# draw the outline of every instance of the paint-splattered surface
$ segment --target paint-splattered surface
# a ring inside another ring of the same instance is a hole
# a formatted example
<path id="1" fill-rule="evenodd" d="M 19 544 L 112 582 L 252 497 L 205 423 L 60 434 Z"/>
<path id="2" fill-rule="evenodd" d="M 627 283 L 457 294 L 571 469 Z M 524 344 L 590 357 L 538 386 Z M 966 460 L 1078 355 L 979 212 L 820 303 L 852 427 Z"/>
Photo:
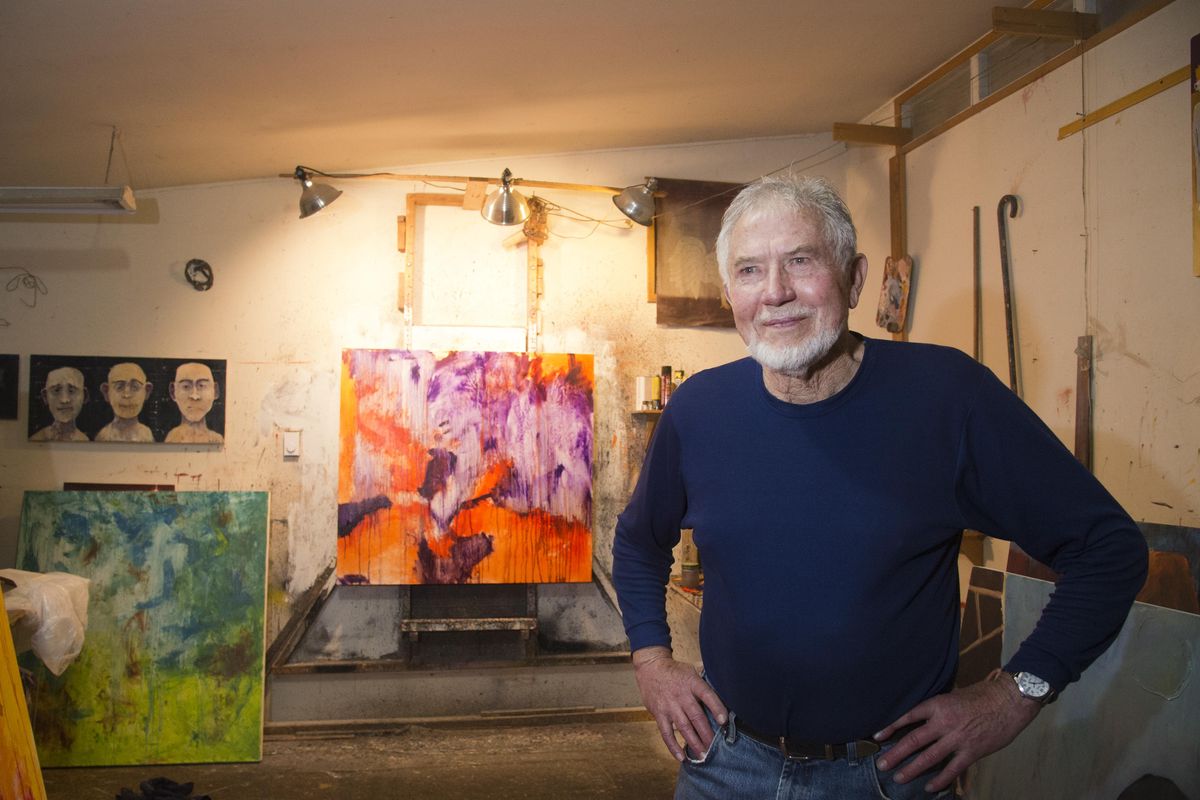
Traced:
<path id="1" fill-rule="evenodd" d="M 91 578 L 88 628 L 82 654 L 59 678 L 30 660 L 39 681 L 31 712 L 43 766 L 154 764 L 259 760 L 261 755 L 267 494 L 258 492 L 28 492 L 25 497 L 18 554 L 20 568 L 37 571 L 63 571 Z"/>
<path id="2" fill-rule="evenodd" d="M 12 638 L 2 596 L 0 596 L 0 800 L 45 800 L 46 794 L 28 716 Z"/>
<path id="3" fill-rule="evenodd" d="M 482 582 L 495 583 L 585 581 L 591 578 L 593 411 L 593 357 L 581 355 L 375 350 L 343 351 L 339 474 L 338 573 L 342 583 L 399 584 Z"/>

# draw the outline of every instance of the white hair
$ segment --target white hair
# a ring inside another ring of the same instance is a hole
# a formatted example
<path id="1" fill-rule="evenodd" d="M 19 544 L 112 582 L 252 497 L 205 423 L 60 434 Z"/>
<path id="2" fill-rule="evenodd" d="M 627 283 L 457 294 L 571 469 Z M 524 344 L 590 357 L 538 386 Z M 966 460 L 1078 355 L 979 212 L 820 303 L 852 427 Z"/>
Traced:
<path id="1" fill-rule="evenodd" d="M 811 215 L 820 227 L 824 242 L 834 263 L 847 271 L 857 253 L 856 231 L 847 206 L 832 185 L 821 177 L 788 175 L 784 176 L 767 176 L 749 184 L 738 193 L 725 212 L 716 245 L 719 272 L 723 283 L 728 285 L 731 236 L 733 228 L 746 216 L 770 209 L 791 210 Z"/>

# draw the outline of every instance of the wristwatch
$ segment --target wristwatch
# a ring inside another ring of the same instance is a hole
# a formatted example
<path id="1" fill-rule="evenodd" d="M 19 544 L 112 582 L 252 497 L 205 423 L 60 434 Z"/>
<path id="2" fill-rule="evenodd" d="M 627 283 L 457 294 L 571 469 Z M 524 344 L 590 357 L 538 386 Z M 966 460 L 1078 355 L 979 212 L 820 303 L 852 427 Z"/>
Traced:
<path id="1" fill-rule="evenodd" d="M 1005 672 L 1012 677 L 1020 694 L 1025 697 L 1035 701 L 1041 705 L 1045 705 L 1051 702 L 1056 698 L 1057 694 L 1051 687 L 1048 682 L 1038 676 L 1028 672 L 1022 671 L 1017 673 Z"/>

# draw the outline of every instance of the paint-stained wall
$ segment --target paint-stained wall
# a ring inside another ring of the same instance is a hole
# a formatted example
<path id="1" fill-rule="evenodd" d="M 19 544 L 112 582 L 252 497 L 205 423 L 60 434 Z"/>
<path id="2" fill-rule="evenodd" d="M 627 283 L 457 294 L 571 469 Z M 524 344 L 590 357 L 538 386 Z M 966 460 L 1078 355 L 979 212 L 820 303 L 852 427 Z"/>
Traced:
<path id="1" fill-rule="evenodd" d="M 500 349 L 525 339 L 522 330 L 454 326 L 420 329 L 407 344 L 396 298 L 403 256 L 394 236 L 406 193 L 440 188 L 382 181 L 340 182 L 344 197 L 312 219 L 297 220 L 295 182 L 280 179 L 140 193 L 143 213 L 129 220 L 0 220 L 0 266 L 26 268 L 42 279 L 49 293 L 35 296 L 23 288 L 0 294 L 3 352 L 143 354 L 229 359 L 225 450 L 33 445 L 24 440 L 24 420 L 0 423 L 0 565 L 12 564 L 21 493 L 72 481 L 175 482 L 180 489 L 264 489 L 272 492 L 270 632 L 334 557 L 336 524 L 338 372 L 342 348 L 398 347 Z M 971 207 L 982 207 L 984 361 L 1003 377 L 1006 365 L 995 212 L 1000 195 L 1014 192 L 1023 202 L 1011 234 L 1021 360 L 1026 399 L 1066 443 L 1074 434 L 1075 338 L 1088 331 L 1096 335 L 1096 473 L 1137 519 L 1197 526 L 1200 401 L 1200 281 L 1192 276 L 1188 96 L 1182 84 L 1060 143 L 1056 131 L 1082 111 L 1099 106 L 1187 64 L 1187 39 L 1200 28 L 1200 3 L 1179 1 L 909 155 L 909 249 L 917 263 L 911 307 L 911 338 L 972 349 Z M 731 330 L 658 328 L 646 294 L 645 234 L 551 218 L 552 236 L 544 247 L 543 351 L 594 353 L 596 382 L 594 535 L 598 569 L 607 570 L 613 526 L 636 477 L 648 427 L 631 415 L 634 375 L 656 373 L 664 363 L 692 372 L 742 355 L 741 342 Z M 506 166 L 531 179 L 623 186 L 650 176 L 743 181 L 825 149 L 827 136 L 405 167 L 403 172 L 496 176 Z M 853 147 L 844 155 L 828 150 L 818 170 L 845 188 L 872 269 L 853 326 L 872 335 L 882 265 L 888 249 L 887 148 Z M 447 234 L 433 214 L 424 241 L 437 242 L 436 268 L 477 281 L 483 264 L 519 271 L 520 252 L 499 249 L 506 234 L 481 223 L 479 238 Z M 539 191 L 557 203 L 595 217 L 617 218 L 606 195 Z M 212 291 L 196 293 L 182 279 L 183 264 L 196 256 L 211 262 L 217 275 Z M 303 430 L 303 455 L 295 462 L 281 458 L 283 429 Z M 455 304 L 455 284 L 442 281 L 435 288 L 443 306 Z"/>
<path id="2" fill-rule="evenodd" d="M 386 181 L 337 182 L 346 194 L 312 219 L 298 220 L 298 188 L 293 180 L 273 180 L 139 192 L 140 213 L 131 219 L 0 219 L 0 266 L 24 268 L 39 277 L 49 291 L 36 297 L 20 290 L 0 293 L 0 317 L 9 321 L 0 351 L 28 353 L 117 354 L 228 359 L 225 449 L 50 446 L 25 441 L 25 388 L 20 421 L 0 423 L 0 565 L 12 564 L 22 491 L 61 488 L 63 481 L 173 483 L 181 490 L 267 490 L 271 492 L 269 637 L 286 621 L 289 608 L 335 558 L 337 515 L 339 377 L 342 348 L 519 349 L 525 346 L 524 307 L 515 315 L 479 305 L 479 284 L 510 274 L 520 291 L 484 294 L 505 305 L 525 298 L 524 249 L 501 244 L 514 230 L 487 225 L 474 213 L 441 208 L 419 212 L 417 294 L 437 301 L 420 310 L 426 322 L 407 343 L 397 295 L 405 254 L 397 250 L 396 229 L 408 192 L 445 192 L 445 188 Z M 541 351 L 595 354 L 594 548 L 598 572 L 607 573 L 613 525 L 633 485 L 648 432 L 646 421 L 632 417 L 635 375 L 656 374 L 665 363 L 692 372 L 741 356 L 742 344 L 732 330 L 658 328 L 653 304 L 647 302 L 646 238 L 644 228 L 600 226 L 551 215 L 549 240 L 540 250 L 544 262 Z M 506 166 L 531 179 L 621 186 L 640 182 L 648 175 L 732 181 L 748 180 L 829 146 L 827 136 L 397 168 L 406 173 L 497 175 Z M 610 623 L 598 623 L 596 589 L 587 584 L 554 592 L 555 637 L 620 640 Z M 605 194 L 539 191 L 548 200 L 595 218 L 623 219 Z M 183 266 L 190 258 L 205 258 L 216 272 L 213 289 L 197 293 L 183 279 Z M 302 430 L 302 455 L 296 461 L 282 458 L 283 430 Z M 390 652 L 395 643 L 357 642 L 351 650 L 364 653 Z M 565 590 L 580 592 L 579 618 L 571 622 Z M 822 172 L 839 182 L 845 157 L 821 165 Z"/>

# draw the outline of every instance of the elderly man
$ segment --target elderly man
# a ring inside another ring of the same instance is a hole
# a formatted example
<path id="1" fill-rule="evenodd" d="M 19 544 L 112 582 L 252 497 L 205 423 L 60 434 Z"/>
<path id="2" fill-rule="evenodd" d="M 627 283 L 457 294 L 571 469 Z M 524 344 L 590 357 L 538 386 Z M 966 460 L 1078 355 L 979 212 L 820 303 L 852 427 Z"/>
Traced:
<path id="1" fill-rule="evenodd" d="M 169 443 L 189 443 L 218 444 L 223 442 L 223 436 L 207 426 L 207 416 L 219 395 L 219 386 L 215 380 L 211 370 L 207 365 L 196 362 L 189 362 L 180 365 L 169 388 L 170 397 L 178 406 L 181 416 L 181 423 L 167 433 L 164 442 Z"/>
<path id="2" fill-rule="evenodd" d="M 46 382 L 40 394 L 55 420 L 49 425 L 39 430 L 30 437 L 30 441 L 77 442 L 90 441 L 88 436 L 76 427 L 76 421 L 87 397 L 83 374 L 78 369 L 71 367 L 62 367 L 51 370 L 47 375 Z"/>
<path id="3" fill-rule="evenodd" d="M 153 442 L 154 438 L 150 428 L 138 420 L 148 395 L 152 392 L 153 385 L 147 381 L 145 373 L 138 364 L 124 361 L 110 368 L 106 382 L 101 385 L 101 392 L 113 410 L 114 419 L 99 431 L 94 440 L 98 442 Z"/>
<path id="4" fill-rule="evenodd" d="M 864 338 L 848 329 L 848 311 L 858 303 L 868 269 L 847 208 L 831 187 L 820 179 L 765 179 L 745 188 L 727 210 L 717 246 L 723 288 L 751 357 L 699 373 L 680 386 L 662 415 L 633 496 L 616 527 L 613 576 L 633 652 L 636 680 L 668 748 L 682 763 L 675 795 L 680 798 L 913 798 L 943 792 L 974 761 L 1005 746 L 1106 647 L 1117 634 L 1146 573 L 1146 545 L 1129 516 L 1025 405 L 987 370 L 952 348 Z M 1015 541 L 1063 576 L 1036 630 L 994 679 L 955 691 L 959 613 L 956 556 L 964 527 Z M 692 528 L 706 568 L 700 628 L 705 676 L 673 659 L 664 609 L 664 589 L 680 527 Z"/>

